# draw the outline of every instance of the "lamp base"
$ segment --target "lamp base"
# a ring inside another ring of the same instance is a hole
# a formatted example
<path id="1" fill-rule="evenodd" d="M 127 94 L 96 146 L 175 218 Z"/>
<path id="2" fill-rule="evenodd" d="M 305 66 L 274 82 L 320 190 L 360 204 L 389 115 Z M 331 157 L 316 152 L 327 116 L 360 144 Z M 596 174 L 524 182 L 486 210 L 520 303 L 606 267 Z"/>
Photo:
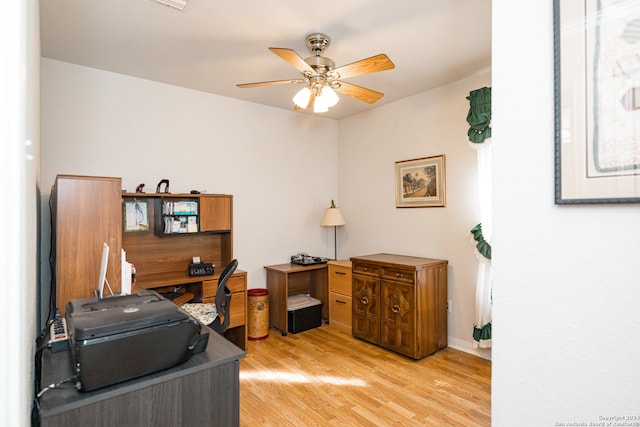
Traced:
<path id="1" fill-rule="evenodd" d="M 337 226 L 334 226 L 334 260 L 337 260 Z"/>

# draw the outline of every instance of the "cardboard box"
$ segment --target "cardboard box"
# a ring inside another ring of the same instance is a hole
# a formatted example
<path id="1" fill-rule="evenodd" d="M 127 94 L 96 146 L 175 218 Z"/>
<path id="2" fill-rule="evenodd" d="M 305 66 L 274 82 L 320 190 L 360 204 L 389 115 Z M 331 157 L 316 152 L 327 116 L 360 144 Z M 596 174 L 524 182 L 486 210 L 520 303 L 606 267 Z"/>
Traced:
<path id="1" fill-rule="evenodd" d="M 302 294 L 290 296 L 288 299 L 288 332 L 295 334 L 301 332 L 321 326 L 322 310 L 322 302 L 308 295 Z"/>

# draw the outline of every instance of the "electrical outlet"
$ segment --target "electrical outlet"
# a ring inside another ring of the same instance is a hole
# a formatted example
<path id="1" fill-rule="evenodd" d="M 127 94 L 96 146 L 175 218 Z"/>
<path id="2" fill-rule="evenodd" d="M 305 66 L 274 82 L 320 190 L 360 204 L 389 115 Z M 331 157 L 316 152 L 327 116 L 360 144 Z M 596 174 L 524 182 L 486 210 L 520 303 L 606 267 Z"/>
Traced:
<path id="1" fill-rule="evenodd" d="M 452 313 L 452 300 L 449 300 L 447 306 L 447 311 L 450 313 Z"/>

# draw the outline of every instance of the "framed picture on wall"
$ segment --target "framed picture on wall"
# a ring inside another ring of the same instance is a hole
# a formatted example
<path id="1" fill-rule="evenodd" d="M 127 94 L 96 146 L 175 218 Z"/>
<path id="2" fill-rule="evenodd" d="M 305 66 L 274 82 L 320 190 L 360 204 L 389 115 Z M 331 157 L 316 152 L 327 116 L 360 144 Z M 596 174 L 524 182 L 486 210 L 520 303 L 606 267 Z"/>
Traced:
<path id="1" fill-rule="evenodd" d="M 146 201 L 140 201 L 136 200 L 132 202 L 124 202 L 123 206 L 124 208 L 124 231 L 126 232 L 149 231 L 149 227 L 147 203 Z"/>
<path id="2" fill-rule="evenodd" d="M 445 155 L 441 155 L 395 162 L 396 196 L 396 208 L 402 208 L 425 207 L 445 207 L 446 200 L 445 183 Z"/>
<path id="3" fill-rule="evenodd" d="M 555 204 L 640 203 L 640 54 L 640 8 L 637 1 L 596 0 L 568 1 L 554 0 L 555 127 Z"/>

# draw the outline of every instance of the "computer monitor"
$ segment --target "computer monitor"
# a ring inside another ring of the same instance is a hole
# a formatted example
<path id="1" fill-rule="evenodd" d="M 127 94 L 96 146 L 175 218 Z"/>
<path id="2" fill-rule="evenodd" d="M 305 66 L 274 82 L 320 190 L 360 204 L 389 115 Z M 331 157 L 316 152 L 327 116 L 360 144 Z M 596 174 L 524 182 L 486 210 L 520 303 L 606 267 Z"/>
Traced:
<path id="1" fill-rule="evenodd" d="M 103 298 L 104 294 L 104 287 L 105 283 L 113 295 L 110 287 L 106 277 L 107 268 L 108 264 L 109 252 L 109 247 L 106 242 L 102 244 L 103 246 L 102 256 L 100 270 L 98 281 L 98 298 Z"/>

